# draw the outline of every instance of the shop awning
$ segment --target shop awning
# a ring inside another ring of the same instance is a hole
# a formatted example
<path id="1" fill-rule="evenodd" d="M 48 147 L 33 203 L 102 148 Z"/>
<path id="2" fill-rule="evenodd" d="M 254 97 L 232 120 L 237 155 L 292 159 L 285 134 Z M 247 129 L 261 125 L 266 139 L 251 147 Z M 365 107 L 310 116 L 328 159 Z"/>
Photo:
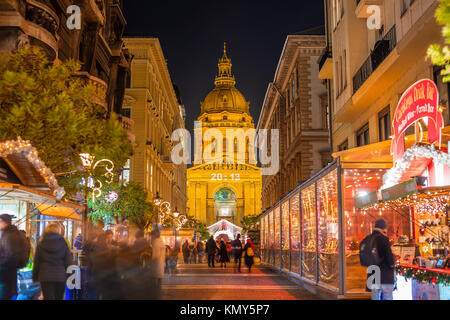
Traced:
<path id="1" fill-rule="evenodd" d="M 55 196 L 40 191 L 17 184 L 8 183 L 4 182 L 0 182 L 0 202 L 2 199 L 15 200 L 19 200 L 34 203 L 40 212 L 45 215 L 70 219 L 77 220 L 81 220 L 81 215 L 84 210 L 84 207 L 73 203 L 57 200 Z"/>
<path id="2" fill-rule="evenodd" d="M 352 164 L 356 165 L 361 164 L 367 165 L 368 163 L 372 164 L 372 167 L 384 167 L 388 168 L 392 167 L 393 158 L 391 155 L 391 140 L 392 139 L 360 147 L 350 149 L 333 153 L 334 158 L 339 158 L 345 168 L 345 164 Z M 445 148 L 450 140 L 450 126 L 446 126 L 442 131 L 442 137 L 441 146 Z M 405 150 L 411 147 L 416 143 L 415 139 L 415 135 L 410 135 L 405 138 Z M 424 132 L 423 137 L 423 141 L 427 141 L 427 132 Z"/>

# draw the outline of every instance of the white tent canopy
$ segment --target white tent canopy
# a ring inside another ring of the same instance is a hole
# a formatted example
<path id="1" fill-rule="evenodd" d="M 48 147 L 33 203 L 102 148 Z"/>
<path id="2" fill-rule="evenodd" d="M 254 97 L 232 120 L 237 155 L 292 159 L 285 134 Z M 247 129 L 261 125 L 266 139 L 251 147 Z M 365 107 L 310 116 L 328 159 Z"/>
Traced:
<path id="1" fill-rule="evenodd" d="M 223 219 L 212 225 L 207 228 L 209 233 L 216 239 L 218 237 L 223 234 L 226 234 L 230 240 L 234 240 L 237 234 L 241 234 L 242 230 L 242 228 L 226 220 Z"/>

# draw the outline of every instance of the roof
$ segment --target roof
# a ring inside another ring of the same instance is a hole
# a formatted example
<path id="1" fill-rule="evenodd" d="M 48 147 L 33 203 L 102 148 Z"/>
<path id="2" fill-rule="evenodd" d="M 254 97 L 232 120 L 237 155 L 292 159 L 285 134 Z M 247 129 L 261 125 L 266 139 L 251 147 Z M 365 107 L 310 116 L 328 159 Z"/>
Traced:
<path id="1" fill-rule="evenodd" d="M 319 26 L 306 29 L 292 34 L 297 35 L 325 35 L 325 26 L 323 25 Z"/>

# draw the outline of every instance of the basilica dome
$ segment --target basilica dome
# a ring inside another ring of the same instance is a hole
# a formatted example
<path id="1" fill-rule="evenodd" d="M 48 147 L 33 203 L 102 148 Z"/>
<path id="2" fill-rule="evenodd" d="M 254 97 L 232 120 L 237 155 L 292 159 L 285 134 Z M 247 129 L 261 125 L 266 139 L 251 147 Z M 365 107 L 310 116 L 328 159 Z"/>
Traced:
<path id="1" fill-rule="evenodd" d="M 227 57 L 226 46 L 224 46 L 224 50 L 223 57 L 220 59 L 218 64 L 219 72 L 215 79 L 215 87 L 207 96 L 201 104 L 201 113 L 219 113 L 225 111 L 233 113 L 245 113 L 249 114 L 249 103 L 242 94 L 235 86 L 236 82 L 234 77 L 231 73 L 231 60 Z"/>

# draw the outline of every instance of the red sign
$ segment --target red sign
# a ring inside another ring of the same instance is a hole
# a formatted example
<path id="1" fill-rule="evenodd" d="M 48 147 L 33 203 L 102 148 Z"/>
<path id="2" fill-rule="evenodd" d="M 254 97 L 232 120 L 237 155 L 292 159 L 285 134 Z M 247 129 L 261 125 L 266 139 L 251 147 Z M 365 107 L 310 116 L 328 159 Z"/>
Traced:
<path id="1" fill-rule="evenodd" d="M 434 82 L 428 79 L 424 79 L 417 82 L 407 89 L 400 99 L 399 103 L 397 107 L 393 121 L 393 138 L 391 148 L 391 152 L 395 162 L 403 156 L 404 152 L 404 133 L 406 129 L 418 120 L 422 118 L 428 118 L 428 140 L 430 144 L 437 142 L 441 143 L 441 130 L 443 127 L 443 120 L 442 115 L 439 109 L 439 95 L 438 90 Z"/>

